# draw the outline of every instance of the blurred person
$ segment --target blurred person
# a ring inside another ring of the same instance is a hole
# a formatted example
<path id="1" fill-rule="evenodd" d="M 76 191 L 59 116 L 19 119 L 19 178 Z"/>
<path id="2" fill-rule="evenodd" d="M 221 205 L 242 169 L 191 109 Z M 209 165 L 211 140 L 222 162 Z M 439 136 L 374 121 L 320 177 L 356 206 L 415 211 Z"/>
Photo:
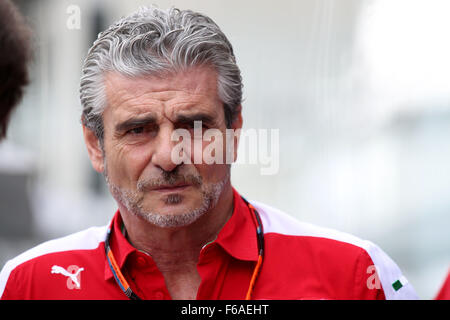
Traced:
<path id="1" fill-rule="evenodd" d="M 437 300 L 450 300 L 450 271 L 449 271 L 445 280 L 436 297 L 434 298 Z"/>
<path id="2" fill-rule="evenodd" d="M 83 134 L 93 169 L 103 174 L 110 191 L 119 207 L 108 226 L 91 228 L 65 237 L 44 243 L 7 262 L 0 275 L 0 295 L 2 299 L 416 299 L 415 291 L 394 262 L 376 245 L 348 234 L 300 222 L 281 211 L 259 202 L 246 200 L 230 183 L 231 163 L 236 160 L 239 135 L 243 122 L 241 111 L 242 81 L 231 44 L 217 25 L 208 16 L 187 10 L 170 9 L 166 10 L 151 7 L 141 9 L 115 23 L 99 35 L 88 53 L 83 68 L 80 88 Z M 206 161 L 205 153 L 213 142 L 205 138 L 208 132 L 214 132 L 214 143 L 225 137 L 230 129 L 233 134 L 223 146 L 218 142 L 214 155 L 232 160 L 224 163 Z M 178 148 L 179 137 L 187 138 L 182 148 Z M 195 161 L 199 151 L 202 159 Z"/>
<path id="3" fill-rule="evenodd" d="M 10 0 L 0 0 L 0 140 L 6 136 L 9 119 L 13 109 L 20 101 L 22 97 L 24 88 L 29 82 L 27 64 L 30 57 L 30 43 L 29 45 L 30 32 L 29 27 L 25 24 L 24 19 L 18 10 Z"/>

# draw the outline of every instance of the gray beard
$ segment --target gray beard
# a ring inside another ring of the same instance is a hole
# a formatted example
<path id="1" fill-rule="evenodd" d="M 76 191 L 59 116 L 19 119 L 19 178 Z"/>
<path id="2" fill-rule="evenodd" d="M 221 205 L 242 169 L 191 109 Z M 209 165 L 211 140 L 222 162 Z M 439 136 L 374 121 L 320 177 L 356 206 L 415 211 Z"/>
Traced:
<path id="1" fill-rule="evenodd" d="M 144 209 L 142 205 L 143 197 L 138 191 L 132 191 L 121 188 L 111 182 L 108 177 L 106 163 L 104 173 L 106 182 L 113 196 L 119 204 L 123 205 L 129 212 L 156 226 L 163 228 L 170 228 L 183 227 L 191 224 L 197 220 L 206 213 L 216 207 L 225 185 L 229 181 L 230 175 L 229 171 L 223 180 L 216 183 L 204 184 L 201 183 L 201 177 L 197 183 L 202 191 L 202 205 L 189 211 L 177 214 L 162 214 L 155 211 L 149 211 Z M 167 205 L 180 203 L 183 199 L 181 195 L 177 194 L 171 194 L 165 200 Z M 153 183 L 144 184 L 138 181 L 137 190 L 145 190 L 145 185 L 152 185 Z"/>

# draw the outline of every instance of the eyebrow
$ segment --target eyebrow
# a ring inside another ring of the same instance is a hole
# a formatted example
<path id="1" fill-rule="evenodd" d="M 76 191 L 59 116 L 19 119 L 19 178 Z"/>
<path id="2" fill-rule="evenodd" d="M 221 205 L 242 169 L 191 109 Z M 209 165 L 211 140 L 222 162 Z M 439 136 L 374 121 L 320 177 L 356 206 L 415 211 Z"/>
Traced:
<path id="1" fill-rule="evenodd" d="M 123 132 L 140 126 L 144 126 L 156 123 L 156 119 L 154 115 L 149 115 L 144 117 L 138 118 L 132 118 L 119 123 L 115 126 L 116 133 L 117 132 Z"/>
<path id="2" fill-rule="evenodd" d="M 156 123 L 156 117 L 153 115 L 149 115 L 141 118 L 131 118 L 119 123 L 115 127 L 115 132 L 124 132 L 137 127 L 150 125 Z M 191 123 L 195 121 L 200 121 L 203 123 L 211 125 L 215 123 L 215 117 L 211 115 L 204 113 L 197 113 L 189 115 L 176 115 L 175 122 L 179 124 L 186 124 Z"/>
<path id="3" fill-rule="evenodd" d="M 175 122 L 180 124 L 184 124 L 191 123 L 195 121 L 202 121 L 200 122 L 212 125 L 210 124 L 215 124 L 215 117 L 209 114 L 205 113 L 194 113 L 196 114 L 184 115 L 177 115 L 175 119 Z"/>

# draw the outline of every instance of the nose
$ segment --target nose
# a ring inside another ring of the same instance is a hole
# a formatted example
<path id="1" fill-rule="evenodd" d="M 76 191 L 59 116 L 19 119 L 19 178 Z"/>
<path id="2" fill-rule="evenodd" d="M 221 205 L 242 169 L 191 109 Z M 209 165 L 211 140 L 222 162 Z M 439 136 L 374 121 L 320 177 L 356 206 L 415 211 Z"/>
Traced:
<path id="1" fill-rule="evenodd" d="M 157 142 L 155 146 L 155 150 L 152 157 L 152 163 L 159 168 L 167 172 L 170 172 L 176 169 L 179 165 L 174 162 L 172 158 L 172 151 L 176 143 L 175 141 L 172 141 L 171 137 L 173 128 L 168 127 L 161 127 L 158 133 Z"/>

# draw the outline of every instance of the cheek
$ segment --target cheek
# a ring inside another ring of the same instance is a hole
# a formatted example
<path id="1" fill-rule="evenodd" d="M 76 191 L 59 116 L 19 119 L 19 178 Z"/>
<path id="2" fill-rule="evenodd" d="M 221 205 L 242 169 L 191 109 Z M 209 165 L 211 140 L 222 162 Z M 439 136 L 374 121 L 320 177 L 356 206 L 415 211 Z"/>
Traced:
<path id="1" fill-rule="evenodd" d="M 195 166 L 198 173 L 199 173 L 202 178 L 203 184 L 215 184 L 221 182 L 222 182 L 229 172 L 230 168 L 230 166 L 225 164 L 198 164 L 196 165 Z"/>
<path id="2" fill-rule="evenodd" d="M 148 164 L 150 160 L 150 154 L 147 148 L 141 146 L 132 148 L 128 147 L 118 146 L 108 154 L 107 152 L 107 157 L 108 174 L 112 182 L 123 186 L 128 185 L 135 188 L 141 174 Z"/>

